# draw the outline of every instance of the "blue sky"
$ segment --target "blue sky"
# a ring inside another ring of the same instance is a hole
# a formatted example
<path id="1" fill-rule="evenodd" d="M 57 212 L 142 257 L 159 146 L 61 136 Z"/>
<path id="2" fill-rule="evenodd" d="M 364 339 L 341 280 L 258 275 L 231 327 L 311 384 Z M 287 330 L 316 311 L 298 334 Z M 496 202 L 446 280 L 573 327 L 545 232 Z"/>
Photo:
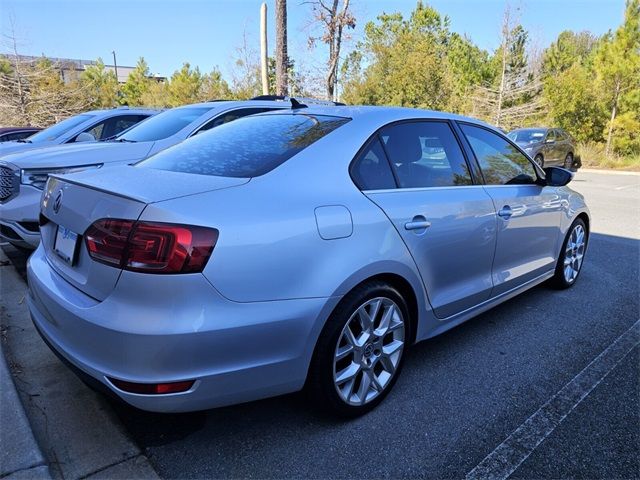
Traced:
<path id="1" fill-rule="evenodd" d="M 144 56 L 154 73 L 169 75 L 186 61 L 206 72 L 217 66 L 227 75 L 232 67 L 236 48 L 242 44 L 244 36 L 252 48 L 258 50 L 260 0 L 7 0 L 0 0 L 0 17 L 2 33 L 7 35 L 12 21 L 22 54 L 89 59 L 103 58 L 106 63 L 111 63 L 111 51 L 116 50 L 118 65 L 134 65 L 139 56 Z M 622 19 L 624 0 L 510 0 L 512 9 L 519 7 L 521 21 L 535 40 L 535 47 L 544 48 L 564 29 L 589 30 L 598 35 L 618 26 Z M 481 47 L 491 50 L 498 45 L 500 24 L 506 0 L 432 0 L 426 2 L 450 17 L 453 30 L 467 35 Z M 319 64 L 323 59 L 323 50 L 309 51 L 306 46 L 309 33 L 310 8 L 300 0 L 288 0 L 289 53 L 298 61 Z M 407 16 L 415 6 L 416 0 L 351 0 L 358 24 L 353 34 L 352 44 L 361 37 L 365 23 L 383 12 L 400 11 Z M 268 0 L 269 50 L 273 52 L 274 0 Z"/>

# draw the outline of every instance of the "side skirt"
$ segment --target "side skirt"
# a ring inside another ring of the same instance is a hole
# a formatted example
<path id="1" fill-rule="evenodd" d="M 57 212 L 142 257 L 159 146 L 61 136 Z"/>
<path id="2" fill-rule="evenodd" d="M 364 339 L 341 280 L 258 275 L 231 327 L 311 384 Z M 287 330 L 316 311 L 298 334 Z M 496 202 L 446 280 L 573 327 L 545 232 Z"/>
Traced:
<path id="1" fill-rule="evenodd" d="M 482 303 L 454 315 L 440 321 L 442 323 L 434 329 L 429 332 L 423 337 L 416 340 L 419 341 L 434 337 L 502 303 L 551 278 L 555 274 L 553 269 L 533 279 L 522 285 L 503 293 L 496 297 L 491 298 Z"/>

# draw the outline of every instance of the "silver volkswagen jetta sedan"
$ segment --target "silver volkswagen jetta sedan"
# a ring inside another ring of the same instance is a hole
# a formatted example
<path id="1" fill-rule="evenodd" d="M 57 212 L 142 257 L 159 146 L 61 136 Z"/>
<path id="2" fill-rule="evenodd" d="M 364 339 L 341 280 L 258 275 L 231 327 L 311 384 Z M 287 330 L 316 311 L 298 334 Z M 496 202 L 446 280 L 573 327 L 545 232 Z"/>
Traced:
<path id="1" fill-rule="evenodd" d="M 133 166 L 50 177 L 43 196 L 41 222 L 42 242 L 28 263 L 29 307 L 35 324 L 45 341 L 81 375 L 86 376 L 132 405 L 147 410 L 165 412 L 197 410 L 253 400 L 308 388 L 313 400 L 341 415 L 359 415 L 376 406 L 390 391 L 400 372 L 408 346 L 436 335 L 546 280 L 563 289 L 576 283 L 587 245 L 590 216 L 582 196 L 566 187 L 573 174 L 555 166 L 542 171 L 500 132 L 478 121 L 449 114 L 411 109 L 376 107 L 305 107 L 294 102 L 295 108 L 243 118 L 181 143 Z"/>

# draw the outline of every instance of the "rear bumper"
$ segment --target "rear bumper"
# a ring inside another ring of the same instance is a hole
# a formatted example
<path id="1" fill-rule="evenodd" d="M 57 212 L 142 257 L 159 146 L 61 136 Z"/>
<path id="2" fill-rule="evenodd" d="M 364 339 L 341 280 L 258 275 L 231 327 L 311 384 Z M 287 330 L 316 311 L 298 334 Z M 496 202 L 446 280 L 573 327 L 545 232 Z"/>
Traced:
<path id="1" fill-rule="evenodd" d="M 163 412 L 193 411 L 249 401 L 299 390 L 303 386 L 315 342 L 325 318 L 338 301 L 338 297 L 249 303 L 237 303 L 226 300 L 199 274 L 175 276 L 144 275 L 145 289 L 139 289 L 140 275 L 124 272 L 114 292 L 104 301 L 98 302 L 74 288 L 49 267 L 43 249 L 39 248 L 30 258 L 27 269 L 30 290 L 28 303 L 33 321 L 41 335 L 54 351 L 129 404 L 144 410 Z M 115 387 L 107 377 L 138 383 L 158 383 L 188 380 L 196 380 L 190 390 L 181 393 L 161 395 L 144 395 L 125 392 Z"/>

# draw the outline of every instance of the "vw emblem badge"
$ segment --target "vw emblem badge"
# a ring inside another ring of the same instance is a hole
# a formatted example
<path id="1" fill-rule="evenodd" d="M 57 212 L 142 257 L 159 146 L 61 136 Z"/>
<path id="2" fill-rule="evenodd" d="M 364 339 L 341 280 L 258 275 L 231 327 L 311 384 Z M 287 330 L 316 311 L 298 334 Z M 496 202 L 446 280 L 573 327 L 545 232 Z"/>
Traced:
<path id="1" fill-rule="evenodd" d="M 54 201 L 53 208 L 54 213 L 58 214 L 61 207 L 63 192 L 61 189 L 56 196 Z"/>

